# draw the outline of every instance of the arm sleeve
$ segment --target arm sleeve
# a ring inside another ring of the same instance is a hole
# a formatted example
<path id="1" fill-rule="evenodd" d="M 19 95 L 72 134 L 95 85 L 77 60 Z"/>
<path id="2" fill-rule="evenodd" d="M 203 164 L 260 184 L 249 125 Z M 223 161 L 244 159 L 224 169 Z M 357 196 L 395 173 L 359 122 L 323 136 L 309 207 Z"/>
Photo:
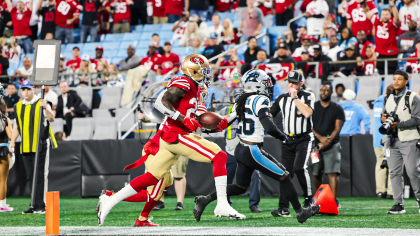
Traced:
<path id="1" fill-rule="evenodd" d="M 280 97 L 277 97 L 275 101 L 271 107 L 270 110 L 271 115 L 274 117 L 276 117 L 279 112 L 281 112 L 281 109 L 279 103 L 282 96 L 278 96 Z"/>
<path id="2" fill-rule="evenodd" d="M 272 119 L 269 114 L 269 110 L 268 107 L 266 107 L 261 109 L 260 108 L 258 115 L 260 121 L 263 126 L 265 131 L 270 135 L 276 138 L 276 139 L 285 140 L 287 139 L 287 136 L 281 131 L 278 128 L 274 123 Z"/>
<path id="3" fill-rule="evenodd" d="M 401 128 L 409 128 L 417 126 L 420 126 L 420 96 L 416 94 L 413 99 L 411 106 L 411 117 L 409 120 L 405 121 L 401 121 L 398 123 L 398 127 Z M 400 99 L 404 99 L 406 98 L 402 98 Z"/>

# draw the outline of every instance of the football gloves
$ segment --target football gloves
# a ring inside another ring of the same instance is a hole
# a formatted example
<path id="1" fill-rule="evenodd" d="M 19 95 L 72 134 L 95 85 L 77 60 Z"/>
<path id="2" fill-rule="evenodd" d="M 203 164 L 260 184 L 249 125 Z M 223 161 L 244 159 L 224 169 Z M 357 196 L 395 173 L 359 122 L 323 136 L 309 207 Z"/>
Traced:
<path id="1" fill-rule="evenodd" d="M 224 120 L 221 121 L 215 131 L 218 132 L 225 130 L 228 126 L 228 121 L 225 117 Z"/>
<path id="2" fill-rule="evenodd" d="M 202 127 L 197 120 L 187 117 L 184 117 L 184 120 L 182 122 L 191 132 L 195 132 L 198 128 L 202 128 Z"/>

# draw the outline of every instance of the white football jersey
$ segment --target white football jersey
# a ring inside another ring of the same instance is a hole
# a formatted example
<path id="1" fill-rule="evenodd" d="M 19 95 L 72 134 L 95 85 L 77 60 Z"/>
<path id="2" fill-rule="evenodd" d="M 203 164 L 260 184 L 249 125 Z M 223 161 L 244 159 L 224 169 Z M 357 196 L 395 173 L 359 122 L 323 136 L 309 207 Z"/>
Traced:
<path id="1" fill-rule="evenodd" d="M 246 120 L 239 122 L 237 132 L 238 136 L 243 140 L 251 142 L 262 143 L 265 135 L 265 131 L 260 121 L 258 116 L 258 112 L 263 108 L 270 108 L 271 105 L 270 100 L 267 96 L 263 95 L 253 95 L 248 97 L 245 103 L 245 119 Z"/>
<path id="2" fill-rule="evenodd" d="M 411 20 L 413 20 L 419 23 L 420 21 L 420 8 L 418 5 L 414 4 L 410 5 L 412 6 L 408 6 L 404 5 L 399 11 L 399 19 L 401 23 L 400 28 L 400 29 L 404 31 L 408 31 L 408 25 Z"/>

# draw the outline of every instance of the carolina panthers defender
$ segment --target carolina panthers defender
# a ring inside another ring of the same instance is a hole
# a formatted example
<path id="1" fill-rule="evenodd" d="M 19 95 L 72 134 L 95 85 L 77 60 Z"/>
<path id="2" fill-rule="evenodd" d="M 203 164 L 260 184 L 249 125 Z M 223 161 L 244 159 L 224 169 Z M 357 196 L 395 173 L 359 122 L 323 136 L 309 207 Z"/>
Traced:
<path id="1" fill-rule="evenodd" d="M 179 76 L 171 80 L 167 87 L 167 91 L 159 96 L 155 103 L 155 108 L 162 112 L 167 118 L 167 124 L 163 127 L 159 150 L 149 167 L 148 172 L 134 179 L 125 187 L 112 196 L 101 195 L 97 210 L 99 226 L 102 226 L 106 217 L 116 204 L 125 199 L 140 192 L 145 188 L 152 185 L 156 185 L 159 181 L 170 169 L 176 162 L 181 154 L 193 160 L 201 162 L 211 162 L 213 165 L 213 171 L 218 199 L 218 203 L 214 211 L 216 216 L 225 217 L 229 217 L 235 219 L 245 219 L 246 217 L 239 213 L 228 204 L 226 194 L 227 176 L 226 167 L 227 155 L 218 145 L 192 133 L 202 126 L 195 119 L 200 94 L 199 89 L 207 78 L 213 74 L 208 61 L 204 56 L 197 54 L 191 54 L 184 59 L 181 66 L 181 70 L 185 76 Z M 217 131 L 221 131 L 227 128 L 229 120 L 225 119 L 218 126 Z"/>
<path id="2" fill-rule="evenodd" d="M 287 141 L 287 136 L 277 128 L 272 119 L 269 112 L 270 105 L 270 99 L 267 94 L 272 85 L 269 76 L 263 71 L 259 69 L 254 69 L 249 71 L 243 76 L 242 81 L 244 84 L 244 93 L 242 93 L 235 103 L 236 109 L 231 115 L 235 114 L 239 122 L 237 133 L 239 135 L 240 141 L 235 150 L 235 157 L 238 163 L 236 175 L 237 184 L 227 185 L 227 196 L 236 195 L 245 193 L 250 184 L 253 171 L 256 169 L 268 176 L 280 182 L 280 188 L 287 198 L 292 204 L 297 216 L 297 219 L 301 224 L 321 209 L 319 205 L 307 208 L 303 208 L 298 200 L 298 196 L 290 177 L 284 166 L 280 163 L 271 155 L 262 149 L 263 140 L 266 132 L 272 136 L 283 141 Z M 206 206 L 211 202 L 215 200 L 220 200 L 217 192 L 204 196 L 196 196 L 195 203 L 194 215 L 197 221 L 200 221 L 201 216 Z"/>

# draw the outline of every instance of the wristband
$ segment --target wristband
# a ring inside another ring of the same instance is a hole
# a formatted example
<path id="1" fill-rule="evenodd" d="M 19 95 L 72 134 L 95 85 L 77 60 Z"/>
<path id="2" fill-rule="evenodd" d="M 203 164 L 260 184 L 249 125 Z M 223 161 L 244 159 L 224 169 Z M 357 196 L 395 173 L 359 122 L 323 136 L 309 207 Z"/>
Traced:
<path id="1" fill-rule="evenodd" d="M 298 98 L 300 97 L 296 96 L 292 98 L 292 101 L 296 99 L 300 99 Z"/>
<path id="2" fill-rule="evenodd" d="M 180 112 L 178 111 L 176 111 L 174 115 L 171 117 L 173 120 L 177 120 L 178 116 L 179 118 Z"/>

